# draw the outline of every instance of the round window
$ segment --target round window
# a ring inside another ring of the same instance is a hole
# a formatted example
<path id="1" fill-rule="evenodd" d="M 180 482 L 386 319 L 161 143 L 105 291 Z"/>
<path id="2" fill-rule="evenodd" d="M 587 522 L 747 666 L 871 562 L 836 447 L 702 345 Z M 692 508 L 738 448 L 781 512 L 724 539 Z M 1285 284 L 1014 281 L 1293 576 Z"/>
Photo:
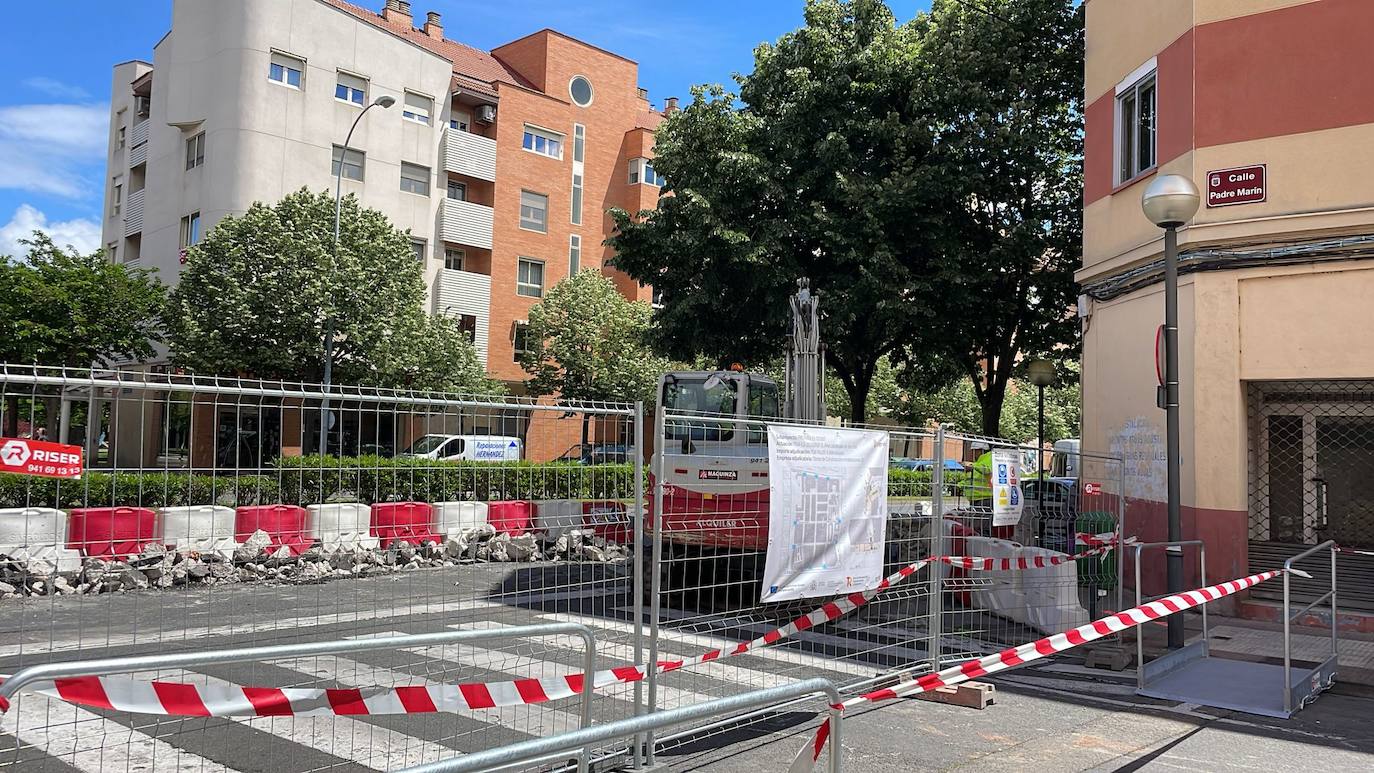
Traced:
<path id="1" fill-rule="evenodd" d="M 585 76 L 577 75 L 572 78 L 569 85 L 570 96 L 575 104 L 582 107 L 587 107 L 592 103 L 593 97 L 593 89 L 591 83 Z"/>

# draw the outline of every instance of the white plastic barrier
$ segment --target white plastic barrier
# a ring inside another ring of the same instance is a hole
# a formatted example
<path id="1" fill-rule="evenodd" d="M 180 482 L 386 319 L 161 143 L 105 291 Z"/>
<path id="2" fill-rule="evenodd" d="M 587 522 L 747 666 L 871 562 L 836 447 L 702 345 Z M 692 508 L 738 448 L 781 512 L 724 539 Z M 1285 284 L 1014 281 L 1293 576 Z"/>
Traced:
<path id="1" fill-rule="evenodd" d="M 486 502 L 457 501 L 432 503 L 435 516 L 436 531 L 446 536 L 455 536 L 462 531 L 488 524 L 488 506 Z"/>
<path id="2" fill-rule="evenodd" d="M 1089 623 L 1088 611 L 1081 606 L 1079 598 L 1076 561 L 1060 565 L 1028 570 L 1025 574 L 1021 586 L 1025 599 L 1025 616 L 1021 621 L 1047 634 L 1051 634 Z M 1066 554 L 1039 547 L 1022 547 L 1019 555 L 1028 559 L 1062 557 Z"/>
<path id="3" fill-rule="evenodd" d="M 546 540 L 555 540 L 571 530 L 583 528 L 583 515 L 581 500 L 544 500 L 534 502 L 533 528 L 537 532 L 541 532 Z"/>
<path id="4" fill-rule="evenodd" d="M 225 558 L 231 558 L 238 544 L 235 540 L 235 512 L 231 507 L 205 505 L 162 508 L 158 511 L 162 542 L 178 552 L 196 552 L 219 555 Z"/>
<path id="5" fill-rule="evenodd" d="M 0 508 L 0 553 L 21 560 L 41 559 L 53 565 L 56 572 L 78 571 L 82 565 L 80 552 L 67 548 L 67 513 L 49 508 Z"/>
<path id="6" fill-rule="evenodd" d="M 1022 582 L 1024 572 L 995 570 L 976 572 L 977 579 L 989 581 L 987 587 L 977 587 L 971 594 L 974 605 L 1025 623 L 1027 601 Z M 965 538 L 967 555 L 988 558 L 1016 558 L 1024 548 L 1015 542 L 991 537 L 971 536 Z"/>
<path id="7" fill-rule="evenodd" d="M 307 508 L 310 516 L 311 536 L 320 541 L 322 549 L 327 552 L 358 549 L 372 549 L 380 547 L 380 539 L 370 533 L 371 509 L 368 505 L 354 503 L 311 505 Z"/>

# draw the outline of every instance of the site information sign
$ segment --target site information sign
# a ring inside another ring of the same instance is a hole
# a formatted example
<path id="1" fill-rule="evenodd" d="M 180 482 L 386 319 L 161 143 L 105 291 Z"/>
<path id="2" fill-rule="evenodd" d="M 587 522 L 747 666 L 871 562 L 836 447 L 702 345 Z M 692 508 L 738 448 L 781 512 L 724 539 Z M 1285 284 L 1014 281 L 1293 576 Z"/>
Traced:
<path id="1" fill-rule="evenodd" d="M 769 504 L 769 540 L 760 600 L 779 601 L 838 595 L 876 587 L 882 580 L 887 513 L 887 486 L 889 439 L 887 432 L 816 427 L 770 425 L 768 429 L 770 497 Z"/>
<path id="2" fill-rule="evenodd" d="M 0 438 L 0 472 L 48 477 L 75 479 L 82 476 L 82 447 L 28 439 Z"/>
<path id="3" fill-rule="evenodd" d="M 993 526 L 1013 526 L 1019 523 L 1023 504 L 1022 494 L 1019 483 L 1020 453 L 1018 449 L 994 449 L 992 455 Z"/>
<path id="4" fill-rule="evenodd" d="M 1253 165 L 1207 172 L 1207 207 L 1215 207 L 1264 202 L 1266 198 L 1266 164 Z"/>

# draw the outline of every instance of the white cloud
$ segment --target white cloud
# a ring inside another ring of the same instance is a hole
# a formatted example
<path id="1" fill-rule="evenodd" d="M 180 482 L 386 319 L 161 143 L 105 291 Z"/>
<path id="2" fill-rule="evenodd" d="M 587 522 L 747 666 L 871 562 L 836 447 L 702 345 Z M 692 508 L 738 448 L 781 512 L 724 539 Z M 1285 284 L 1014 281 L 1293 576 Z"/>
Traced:
<path id="1" fill-rule="evenodd" d="M 101 232 L 100 224 L 92 219 L 80 218 L 64 221 L 50 222 L 45 214 L 28 204 L 21 204 L 14 213 L 9 222 L 0 227 L 0 255 L 18 256 L 26 253 L 26 249 L 19 240 L 31 238 L 34 231 L 44 231 L 58 246 L 65 247 L 70 245 L 83 254 L 93 252 L 100 246 Z"/>
<path id="2" fill-rule="evenodd" d="M 30 89 L 58 98 L 81 101 L 87 99 L 91 96 L 85 89 L 50 78 L 42 76 L 27 78 L 22 85 Z"/>
<path id="3" fill-rule="evenodd" d="M 11 188 L 72 198 L 80 198 L 102 190 L 88 179 L 87 167 L 103 161 L 107 147 L 109 119 L 107 105 L 36 104 L 0 107 L 0 188 Z"/>

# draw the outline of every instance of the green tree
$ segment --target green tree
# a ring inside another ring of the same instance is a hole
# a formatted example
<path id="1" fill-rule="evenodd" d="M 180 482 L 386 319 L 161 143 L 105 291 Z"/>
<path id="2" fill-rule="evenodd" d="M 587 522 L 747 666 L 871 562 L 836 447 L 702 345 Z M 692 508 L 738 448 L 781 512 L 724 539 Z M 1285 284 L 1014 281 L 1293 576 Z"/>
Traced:
<path id="1" fill-rule="evenodd" d="M 0 255 L 0 361 L 85 368 L 118 360 L 137 360 L 152 356 L 153 342 L 160 337 L 160 318 L 166 299 L 166 290 L 149 271 L 112 263 L 100 251 L 84 256 L 69 246 L 64 251 L 42 232 L 35 232 L 32 239 L 23 241 L 28 253 L 22 258 Z"/>
<path id="2" fill-rule="evenodd" d="M 648 340 L 652 309 L 647 303 L 628 300 L 617 291 L 612 280 L 588 268 L 553 286 L 542 301 L 529 309 L 526 350 L 521 356 L 521 365 L 531 377 L 527 384 L 532 393 L 540 395 L 556 394 L 568 402 L 584 401 L 653 402 L 657 379 L 670 366 L 667 360 L 652 353 Z"/>
<path id="3" fill-rule="evenodd" d="M 260 378 L 317 381 L 323 378 L 325 324 L 332 318 L 335 331 L 334 380 L 356 384 L 479 392 L 491 392 L 495 386 L 485 375 L 471 343 L 453 321 L 430 316 L 425 310 L 426 286 L 407 234 L 395 228 L 381 212 L 361 207 L 352 195 L 343 198 L 338 255 L 333 254 L 334 196 L 302 189 L 271 206 L 257 202 L 241 217 L 227 217 L 187 253 L 186 265 L 169 305 L 167 325 L 174 363 L 206 373 L 247 375 Z"/>
<path id="4" fill-rule="evenodd" d="M 1045 390 L 1045 441 L 1050 442 L 1061 439 L 1079 437 L 1081 422 L 1081 399 L 1079 383 L 1079 365 L 1073 361 L 1058 362 L 1059 379 Z M 1009 388 L 1001 423 L 1000 436 L 1022 443 L 1034 443 L 1038 430 L 1037 388 L 1027 380 L 1017 377 Z"/>
<path id="5" fill-rule="evenodd" d="M 654 211 L 613 213 L 618 230 L 611 239 L 618 268 L 663 290 L 663 308 L 656 316 L 656 343 L 668 356 L 689 362 L 699 352 L 721 361 L 766 361 L 785 348 L 795 279 L 806 276 L 820 293 L 827 358 L 847 393 L 851 420 L 863 422 L 878 362 L 932 328 L 934 320 L 926 293 L 941 270 L 929 261 L 945 254 L 932 249 L 933 226 L 948 188 L 942 170 L 929 166 L 933 137 L 914 91 L 918 42 L 879 0 L 807 0 L 804 27 L 756 49 L 754 73 L 738 77 L 738 100 L 719 86 L 694 88 L 692 104 L 668 118 L 656 133 L 655 169 L 666 176 L 669 193 Z"/>
<path id="6" fill-rule="evenodd" d="M 998 434 L 1004 401 L 1019 357 L 1076 350 L 1079 326 L 1072 310 L 1077 290 L 1073 274 L 1081 256 L 1083 40 L 1083 10 L 1074 0 L 980 0 L 976 3 L 935 0 L 930 11 L 911 23 L 920 42 L 923 90 L 928 122 L 935 128 L 938 159 L 959 204 L 942 216 L 944 265 L 960 267 L 938 283 L 940 346 L 926 352 L 956 362 L 969 379 L 981 407 L 983 434 Z"/>

